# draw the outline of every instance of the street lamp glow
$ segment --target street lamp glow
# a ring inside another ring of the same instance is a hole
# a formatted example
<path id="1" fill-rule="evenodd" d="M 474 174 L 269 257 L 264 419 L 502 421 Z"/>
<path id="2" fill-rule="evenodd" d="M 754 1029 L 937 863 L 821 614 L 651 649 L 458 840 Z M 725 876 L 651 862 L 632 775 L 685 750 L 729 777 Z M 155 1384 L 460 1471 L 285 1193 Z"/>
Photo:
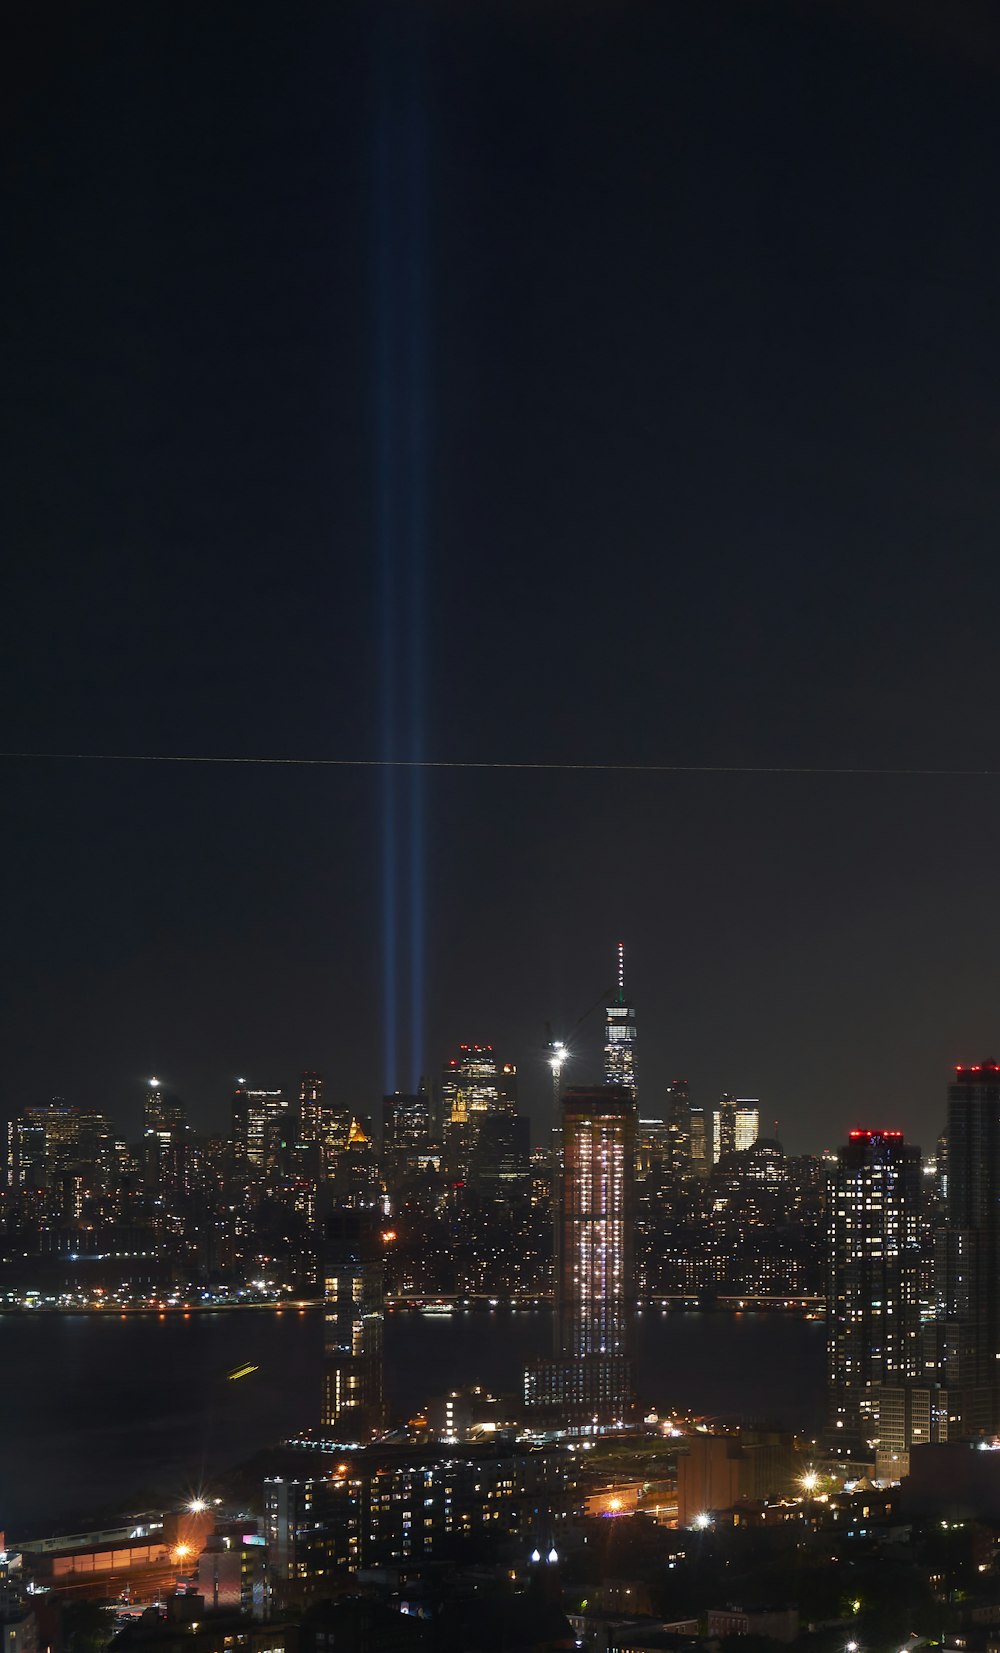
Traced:
<path id="1" fill-rule="evenodd" d="M 707 1529 L 711 1523 L 709 1513 L 701 1512 L 694 1517 L 693 1525 L 696 1530 L 703 1531 Z"/>
<path id="2" fill-rule="evenodd" d="M 814 1471 L 809 1471 L 801 1477 L 801 1487 L 807 1492 L 813 1492 L 819 1483 L 819 1475 Z"/>
<path id="3" fill-rule="evenodd" d="M 189 1513 L 196 1514 L 205 1512 L 209 1507 L 208 1502 L 199 1496 L 189 1501 L 188 1508 Z"/>

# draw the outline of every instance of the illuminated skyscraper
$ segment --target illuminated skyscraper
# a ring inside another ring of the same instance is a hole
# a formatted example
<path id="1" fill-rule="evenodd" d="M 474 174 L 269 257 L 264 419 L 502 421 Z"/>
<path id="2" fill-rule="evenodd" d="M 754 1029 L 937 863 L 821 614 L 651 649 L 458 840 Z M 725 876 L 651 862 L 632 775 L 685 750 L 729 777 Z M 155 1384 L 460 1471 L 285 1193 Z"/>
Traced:
<path id="1" fill-rule="evenodd" d="M 759 1139 L 759 1099 L 734 1097 L 727 1094 L 722 1097 L 713 1114 L 712 1160 L 716 1165 L 722 1155 L 745 1150 L 753 1145 Z"/>
<path id="2" fill-rule="evenodd" d="M 910 1384 L 922 1375 L 919 1216 L 921 1169 L 919 1148 L 906 1146 L 899 1131 L 855 1130 L 838 1153 L 829 1188 L 829 1239 L 830 1277 L 827 1332 L 829 1421 L 831 1432 L 856 1449 L 878 1436 L 879 1388 Z"/>
<path id="3" fill-rule="evenodd" d="M 617 990 L 614 1002 L 606 1008 L 604 1081 L 606 1085 L 628 1089 L 635 1100 L 637 1079 L 636 1066 L 636 1011 L 626 1003 L 624 967 L 624 942 L 619 942 L 617 952 Z"/>
<path id="4" fill-rule="evenodd" d="M 343 1442 L 364 1442 L 383 1422 L 384 1259 L 381 1226 L 374 1210 L 339 1209 L 324 1223 L 324 1339 L 322 1425 Z"/>
<path id="5" fill-rule="evenodd" d="M 517 1115 L 516 1066 L 510 1063 L 498 1064 L 492 1045 L 460 1045 L 458 1056 L 447 1063 L 442 1080 L 442 1102 L 445 1140 L 450 1168 L 457 1173 L 466 1175 L 476 1149 L 480 1124 L 487 1115 L 499 1113 Z"/>
<path id="6" fill-rule="evenodd" d="M 562 1427 L 585 1432 L 621 1427 L 632 1406 L 631 1337 L 635 1295 L 633 1262 L 635 1179 L 636 1104 L 630 1088 L 567 1089 L 562 1102 L 562 1163 L 558 1190 L 556 1283 L 555 1360 L 536 1363 L 526 1374 L 526 1401 Z"/>
<path id="7" fill-rule="evenodd" d="M 164 1088 L 161 1080 L 152 1077 L 148 1082 L 144 1103 L 144 1125 L 142 1145 L 143 1176 L 146 1187 L 161 1207 L 164 1200 L 173 1201 L 190 1191 L 191 1176 L 190 1137 L 184 1104 Z"/>
<path id="8" fill-rule="evenodd" d="M 734 1135 L 735 1139 L 735 1151 L 741 1152 L 754 1146 L 759 1137 L 760 1112 L 758 1098 L 737 1098 L 735 1105 Z"/>
<path id="9" fill-rule="evenodd" d="M 263 1171 L 271 1162 L 288 1130 L 290 1112 L 287 1100 L 281 1090 L 270 1091 L 247 1088 L 241 1080 L 232 1100 L 232 1134 L 237 1160 L 255 1170 Z"/>
<path id="10" fill-rule="evenodd" d="M 416 1093 L 395 1092 L 382 1098 L 382 1130 L 384 1151 L 419 1149 L 432 1138 L 432 1098 L 423 1082 Z"/>
<path id="11" fill-rule="evenodd" d="M 683 1181 L 692 1175 L 692 1111 L 687 1080 L 679 1079 L 671 1082 L 667 1088 L 667 1170 L 673 1182 Z"/>
<path id="12" fill-rule="evenodd" d="M 318 1073 L 307 1069 L 300 1074 L 299 1095 L 299 1140 L 304 1145 L 318 1145 L 321 1139 L 323 1100 L 323 1077 Z"/>

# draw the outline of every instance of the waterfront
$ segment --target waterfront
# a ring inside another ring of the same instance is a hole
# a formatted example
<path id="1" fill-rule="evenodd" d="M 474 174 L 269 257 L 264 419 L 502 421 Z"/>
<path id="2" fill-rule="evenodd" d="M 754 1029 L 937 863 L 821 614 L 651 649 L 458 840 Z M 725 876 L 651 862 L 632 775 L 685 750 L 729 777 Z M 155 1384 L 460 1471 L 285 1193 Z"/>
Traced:
<path id="1" fill-rule="evenodd" d="M 318 1419 L 322 1321 L 315 1309 L 169 1316 L 0 1315 L 0 1527 L 11 1537 L 109 1505 L 138 1509 L 141 1502 L 170 1503 L 210 1485 L 211 1477 L 268 1444 Z M 643 1403 L 722 1416 L 740 1415 L 810 1431 L 821 1421 L 824 1322 L 786 1314 L 647 1311 L 639 1317 L 637 1343 L 639 1391 Z M 387 1391 L 392 1412 L 404 1415 L 447 1387 L 475 1381 L 516 1393 L 525 1361 L 549 1350 L 550 1311 L 496 1309 L 433 1315 L 410 1309 L 389 1314 L 386 1327 Z M 245 1366 L 256 1368 L 235 1382 L 229 1374 Z"/>

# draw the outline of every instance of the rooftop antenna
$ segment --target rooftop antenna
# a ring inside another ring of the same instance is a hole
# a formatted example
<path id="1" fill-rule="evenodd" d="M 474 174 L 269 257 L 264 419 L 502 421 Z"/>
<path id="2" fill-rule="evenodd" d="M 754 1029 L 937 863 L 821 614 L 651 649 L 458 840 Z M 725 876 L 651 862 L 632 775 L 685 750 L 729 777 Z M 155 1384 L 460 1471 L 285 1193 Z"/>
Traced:
<path id="1" fill-rule="evenodd" d="M 624 972 L 624 942 L 618 942 L 618 1004 L 623 1007 L 625 1003 Z"/>

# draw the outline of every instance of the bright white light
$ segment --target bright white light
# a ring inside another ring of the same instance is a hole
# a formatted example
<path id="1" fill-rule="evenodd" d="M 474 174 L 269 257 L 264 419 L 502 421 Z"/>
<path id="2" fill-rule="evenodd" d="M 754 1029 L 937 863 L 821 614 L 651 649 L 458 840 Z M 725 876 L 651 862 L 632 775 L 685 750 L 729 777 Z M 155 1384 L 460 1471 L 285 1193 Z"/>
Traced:
<path id="1" fill-rule="evenodd" d="M 151 1088 L 159 1088 L 161 1082 L 157 1077 L 151 1077 L 148 1082 Z"/>
<path id="2" fill-rule="evenodd" d="M 530 1561 L 535 1564 L 539 1563 L 541 1559 L 540 1552 L 536 1549 L 531 1552 Z"/>
<path id="3" fill-rule="evenodd" d="M 551 1565 L 557 1563 L 559 1558 L 556 1550 L 553 1546 L 548 1553 L 547 1560 Z"/>
<path id="4" fill-rule="evenodd" d="M 819 1482 L 819 1477 L 815 1471 L 809 1471 L 801 1477 L 801 1485 L 805 1491 L 810 1492 L 814 1490 Z"/>
<path id="5" fill-rule="evenodd" d="M 707 1513 L 703 1512 L 696 1515 L 694 1519 L 693 1525 L 696 1530 L 704 1530 L 708 1528 L 711 1523 L 710 1517 Z"/>
<path id="6" fill-rule="evenodd" d="M 198 1497 L 190 1501 L 188 1508 L 189 1512 L 195 1514 L 204 1512 L 209 1508 L 208 1501 Z"/>

